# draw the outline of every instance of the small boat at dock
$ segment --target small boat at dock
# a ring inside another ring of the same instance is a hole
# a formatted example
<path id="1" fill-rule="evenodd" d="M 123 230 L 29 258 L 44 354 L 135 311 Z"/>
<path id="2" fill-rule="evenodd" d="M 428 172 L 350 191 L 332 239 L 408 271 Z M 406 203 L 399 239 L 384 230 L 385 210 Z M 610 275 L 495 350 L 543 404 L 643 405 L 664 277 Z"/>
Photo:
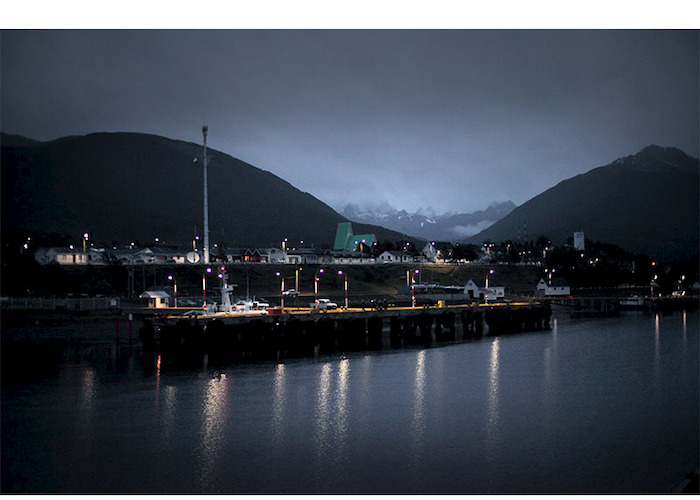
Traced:
<path id="1" fill-rule="evenodd" d="M 646 308 L 646 303 L 644 298 L 637 295 L 635 295 L 621 300 L 620 301 L 619 305 L 621 309 L 642 309 Z"/>

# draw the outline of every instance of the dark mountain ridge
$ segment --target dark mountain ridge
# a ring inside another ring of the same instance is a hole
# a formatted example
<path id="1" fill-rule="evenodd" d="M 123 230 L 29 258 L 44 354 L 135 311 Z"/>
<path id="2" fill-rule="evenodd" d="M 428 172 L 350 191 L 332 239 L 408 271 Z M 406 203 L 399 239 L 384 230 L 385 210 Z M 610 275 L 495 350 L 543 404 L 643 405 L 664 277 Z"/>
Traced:
<path id="1" fill-rule="evenodd" d="M 535 239 L 542 234 L 551 238 L 554 244 L 563 244 L 577 231 L 584 231 L 586 239 L 615 244 L 633 252 L 644 253 L 667 263 L 692 258 L 698 254 L 700 170 L 698 160 L 677 149 L 650 145 L 638 153 L 618 159 L 608 165 L 599 167 L 561 182 L 525 203 L 498 222 L 471 238 L 471 242 L 515 240 L 527 228 L 528 239 Z"/>
<path id="2" fill-rule="evenodd" d="M 87 231 L 96 242 L 127 244 L 137 239 L 142 245 L 155 243 L 155 238 L 170 244 L 189 245 L 196 234 L 203 235 L 203 173 L 201 163 L 193 164 L 193 159 L 202 155 L 202 145 L 152 135 L 132 133 L 96 133 L 43 142 L 2 134 L 2 228 L 65 235 L 78 238 Z M 272 174 L 219 151 L 208 149 L 209 224 L 211 245 L 218 241 L 233 246 L 279 246 L 286 237 L 295 247 L 304 240 L 304 246 L 332 244 L 337 224 L 346 220 L 329 206 Z M 380 240 L 398 241 L 402 236 L 382 228 L 356 224 L 356 233 L 375 233 Z"/>

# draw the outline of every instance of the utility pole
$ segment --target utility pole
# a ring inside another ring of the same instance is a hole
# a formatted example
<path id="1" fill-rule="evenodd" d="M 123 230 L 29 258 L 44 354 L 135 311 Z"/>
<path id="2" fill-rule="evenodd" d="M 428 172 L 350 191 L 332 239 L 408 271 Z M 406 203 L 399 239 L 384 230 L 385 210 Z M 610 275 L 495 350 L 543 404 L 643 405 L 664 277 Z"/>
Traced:
<path id="1" fill-rule="evenodd" d="M 209 239 L 208 210 L 208 198 L 207 175 L 208 158 L 207 155 L 207 140 L 208 128 L 206 125 L 202 127 L 203 139 L 203 149 L 204 183 L 203 182 L 204 190 L 204 246 L 203 250 L 204 254 L 204 264 L 210 264 L 209 250 L 210 252 Z"/>

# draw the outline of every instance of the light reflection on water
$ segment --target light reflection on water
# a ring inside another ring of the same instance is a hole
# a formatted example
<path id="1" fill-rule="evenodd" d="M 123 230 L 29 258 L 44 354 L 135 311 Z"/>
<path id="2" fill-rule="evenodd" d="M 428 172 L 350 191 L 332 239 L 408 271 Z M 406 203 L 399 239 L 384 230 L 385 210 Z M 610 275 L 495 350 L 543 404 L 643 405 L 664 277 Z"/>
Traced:
<path id="1" fill-rule="evenodd" d="M 220 462 L 226 436 L 226 425 L 229 420 L 228 416 L 230 391 L 229 384 L 230 380 L 224 372 L 208 382 L 202 407 L 203 411 L 202 427 L 200 433 L 200 443 L 198 447 L 198 461 L 200 485 L 203 491 L 209 491 L 218 484 L 218 478 L 215 474 L 216 465 Z"/>
<path id="2" fill-rule="evenodd" d="M 325 467 L 332 448 L 331 436 L 330 433 L 333 423 L 331 415 L 331 403 L 330 399 L 331 389 L 331 373 L 332 367 L 331 363 L 324 363 L 321 372 L 317 391 L 314 423 L 316 432 L 314 438 L 316 452 L 315 461 L 315 481 L 321 483 L 323 482 L 325 475 Z"/>
<path id="3" fill-rule="evenodd" d="M 491 342 L 488 385 L 487 391 L 488 397 L 486 428 L 486 457 L 491 467 L 490 470 L 494 470 L 499 449 L 501 445 L 500 418 L 499 383 L 499 358 L 500 338 L 494 338 Z"/>
<path id="4" fill-rule="evenodd" d="M 335 449 L 336 455 L 336 463 L 339 467 L 346 459 L 349 422 L 349 403 L 348 399 L 350 362 L 347 358 L 340 361 L 338 371 L 336 415 L 337 429 L 337 441 Z"/>
<path id="5" fill-rule="evenodd" d="M 96 356 L 63 363 L 55 377 L 27 385 L 3 385 L 3 491 L 27 492 L 286 493 L 425 493 L 668 492 L 677 479 L 698 465 L 698 313 L 671 315 L 635 315 L 619 318 L 581 321 L 553 318 L 551 331 L 490 338 L 448 347 L 341 356 L 281 363 L 162 372 L 162 360 L 156 357 L 151 371 L 138 369 L 137 356 L 125 357 L 123 349 L 105 351 L 115 359 L 101 365 Z"/>
<path id="6" fill-rule="evenodd" d="M 409 434 L 411 446 L 411 470 L 413 474 L 419 474 L 424 457 L 425 452 L 426 400 L 426 350 L 419 350 L 416 356 L 413 387 L 412 408 L 412 415 Z"/>
<path id="7" fill-rule="evenodd" d="M 85 367 L 82 372 L 82 394 L 80 408 L 80 423 L 82 428 L 91 428 L 94 416 L 94 410 L 95 402 L 98 392 L 96 380 L 96 370 L 91 367 Z"/>
<path id="8" fill-rule="evenodd" d="M 282 437 L 285 409 L 287 404 L 286 397 L 286 368 L 284 364 L 281 363 L 276 365 L 275 370 L 273 393 L 273 407 L 272 434 L 278 442 Z"/>

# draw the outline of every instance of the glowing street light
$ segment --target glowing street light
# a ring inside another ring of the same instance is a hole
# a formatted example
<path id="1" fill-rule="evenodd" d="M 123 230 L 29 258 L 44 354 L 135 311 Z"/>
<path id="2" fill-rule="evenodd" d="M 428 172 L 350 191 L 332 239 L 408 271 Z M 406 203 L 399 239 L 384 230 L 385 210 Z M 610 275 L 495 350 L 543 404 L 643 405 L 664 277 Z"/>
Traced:
<path id="1" fill-rule="evenodd" d="M 551 288 L 552 282 L 552 273 L 555 272 L 555 269 L 545 269 L 545 273 L 548 273 L 548 284 Z M 493 272 L 492 270 L 491 272 Z"/>
<path id="2" fill-rule="evenodd" d="M 86 256 L 86 244 L 88 240 L 89 236 L 87 232 L 85 232 L 83 236 L 83 242 L 82 240 L 83 246 L 83 259 L 85 262 L 87 261 Z"/>
<path id="3" fill-rule="evenodd" d="M 315 302 L 317 306 L 318 304 L 318 283 L 319 279 L 318 274 L 315 274 L 314 279 L 314 286 Z M 319 268 L 319 273 L 324 273 L 324 269 L 322 267 L 320 270 Z"/>
<path id="4" fill-rule="evenodd" d="M 408 280 L 409 282 L 409 275 L 410 277 L 410 283 L 412 299 L 412 307 L 415 307 L 416 303 L 415 292 L 415 275 L 419 274 L 420 271 L 418 269 L 414 269 L 412 275 L 409 270 L 408 272 L 407 270 L 407 285 L 409 285 Z"/>
<path id="5" fill-rule="evenodd" d="M 489 273 L 487 273 L 485 281 L 485 304 L 489 303 L 488 302 L 489 279 L 489 275 L 494 273 L 494 270 L 490 269 L 492 270 L 489 270 Z"/>
<path id="6" fill-rule="evenodd" d="M 175 278 L 171 275 L 169 275 L 167 279 L 173 281 L 174 287 L 174 303 L 176 309 L 178 307 L 177 294 L 177 282 Z"/>
<path id="7" fill-rule="evenodd" d="M 211 268 L 207 268 L 205 273 L 203 273 L 202 283 L 203 295 L 203 309 L 205 310 L 207 309 L 206 296 L 206 275 L 207 273 L 211 273 Z"/>
<path id="8" fill-rule="evenodd" d="M 338 270 L 338 274 L 344 277 L 344 285 L 345 305 L 345 309 L 348 309 L 348 282 L 347 275 L 344 275 L 342 270 Z"/>
<path id="9" fill-rule="evenodd" d="M 284 294 L 285 290 L 284 281 L 284 277 L 280 272 L 276 272 L 276 276 L 281 278 L 281 307 L 284 308 Z"/>

